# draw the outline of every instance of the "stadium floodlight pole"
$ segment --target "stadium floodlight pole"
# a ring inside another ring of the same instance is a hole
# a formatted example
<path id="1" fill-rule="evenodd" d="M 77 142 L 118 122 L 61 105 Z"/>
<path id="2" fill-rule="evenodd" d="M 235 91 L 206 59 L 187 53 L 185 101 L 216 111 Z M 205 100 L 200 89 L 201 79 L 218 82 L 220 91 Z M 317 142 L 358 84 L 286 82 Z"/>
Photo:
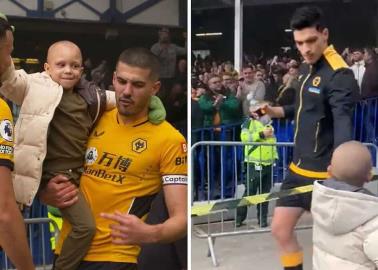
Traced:
<path id="1" fill-rule="evenodd" d="M 235 14 L 234 35 L 234 66 L 235 68 L 239 73 L 240 74 L 242 66 L 243 52 L 243 4 L 243 0 L 235 0 Z"/>

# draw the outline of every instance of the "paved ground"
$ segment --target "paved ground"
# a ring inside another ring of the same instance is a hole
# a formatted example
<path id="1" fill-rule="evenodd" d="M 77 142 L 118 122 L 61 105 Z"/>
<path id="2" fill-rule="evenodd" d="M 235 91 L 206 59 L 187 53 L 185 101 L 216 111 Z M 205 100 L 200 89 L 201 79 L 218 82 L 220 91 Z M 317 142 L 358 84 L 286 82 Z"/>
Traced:
<path id="1" fill-rule="evenodd" d="M 203 224 L 201 225 L 192 225 L 191 252 L 191 270 L 205 270 L 209 269 L 218 270 L 235 270 L 242 269 L 271 270 L 282 270 L 279 262 L 278 255 L 274 241 L 270 233 L 256 234 L 238 235 L 216 238 L 214 247 L 215 253 L 219 266 L 214 268 L 211 258 L 207 257 L 208 247 L 207 238 L 199 238 L 195 236 L 198 231 L 206 235 L 210 228 L 210 232 L 220 232 L 224 231 L 231 232 L 243 230 L 251 230 L 257 227 L 255 219 L 256 215 L 255 207 L 250 207 L 248 214 L 249 221 L 246 226 L 240 228 L 236 228 L 233 221 L 234 215 L 231 210 L 223 219 L 231 221 L 224 221 L 222 228 L 221 223 L 215 222 L 221 218 L 212 216 L 210 227 L 207 226 L 208 218 L 206 217 L 192 219 L 192 224 Z M 312 229 L 298 231 L 298 239 L 303 248 L 305 257 L 304 270 L 312 269 L 311 263 L 312 249 Z M 374 181 L 364 186 L 374 193 L 378 195 L 378 181 Z M 308 214 L 302 217 L 299 225 L 308 226 L 312 224 L 311 216 Z M 269 213 L 273 212 L 274 203 L 270 203 L 269 208 Z M 278 190 L 278 187 L 274 186 L 274 191 Z"/>
<path id="2" fill-rule="evenodd" d="M 207 270 L 205 269 L 222 270 L 253 269 L 262 270 L 278 270 L 282 269 L 280 265 L 274 241 L 270 233 L 253 234 L 221 237 L 217 238 L 215 242 L 214 249 L 219 266 L 214 268 L 211 258 L 207 257 L 208 243 L 206 238 L 202 239 L 198 238 L 192 230 L 192 235 L 191 250 L 192 254 L 191 265 L 191 270 Z M 307 229 L 298 231 L 298 238 L 304 249 L 305 259 L 305 269 L 311 269 L 312 229 Z M 247 225 L 240 228 L 235 228 L 232 221 L 224 222 L 223 231 L 236 231 L 252 229 L 256 226 L 255 221 L 251 220 Z M 302 218 L 300 225 L 311 225 L 311 218 L 307 215 Z M 211 231 L 221 231 L 221 227 L 219 223 L 211 225 Z M 207 231 L 207 225 L 195 225 L 196 229 Z"/>

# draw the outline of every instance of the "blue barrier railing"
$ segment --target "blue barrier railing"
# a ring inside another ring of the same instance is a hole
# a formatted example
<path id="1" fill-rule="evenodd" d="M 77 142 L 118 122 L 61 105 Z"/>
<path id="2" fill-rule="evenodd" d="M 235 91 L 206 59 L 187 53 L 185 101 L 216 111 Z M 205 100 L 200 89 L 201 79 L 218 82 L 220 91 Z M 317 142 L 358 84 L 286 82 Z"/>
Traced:
<path id="1" fill-rule="evenodd" d="M 249 145 L 253 143 L 248 143 L 224 141 L 201 141 L 196 143 L 191 147 L 192 161 L 192 192 L 194 201 L 198 201 L 220 199 L 224 199 L 234 197 L 238 184 L 243 183 L 244 177 L 248 170 L 247 164 L 244 160 L 243 155 L 244 148 L 247 143 Z M 272 167 L 272 182 L 278 182 L 283 179 L 286 174 L 288 165 L 286 156 L 292 153 L 292 148 L 293 144 L 289 142 L 279 142 L 275 148 L 282 155 Z M 202 166 L 199 171 L 198 162 Z"/>
<path id="2" fill-rule="evenodd" d="M 29 241 L 29 245 L 33 259 L 34 264 L 44 269 L 49 269 L 47 268 L 53 264 L 54 255 L 51 249 L 50 239 L 51 235 L 49 225 L 50 221 L 46 218 L 47 216 L 47 211 L 46 206 L 40 203 L 39 200 L 35 200 L 31 208 L 27 208 L 24 217 L 27 224 L 27 236 Z M 14 269 L 13 266 L 2 250 L 0 253 L 0 269 Z"/>
<path id="3" fill-rule="evenodd" d="M 233 183 L 241 181 L 244 167 L 243 156 L 243 147 L 237 147 L 232 148 L 223 146 L 217 147 L 211 146 L 205 147 L 201 145 L 193 153 L 193 176 L 194 197 L 197 201 L 205 199 L 206 190 L 210 188 L 208 185 L 215 185 L 217 181 L 214 179 L 224 179 L 211 195 L 212 199 L 233 197 L 235 190 Z M 358 102 L 355 109 L 353 120 L 353 135 L 354 139 L 362 142 L 377 144 L 378 106 L 378 98 L 370 98 Z M 192 130 L 192 145 L 200 141 L 240 141 L 241 123 L 236 123 L 231 125 L 224 125 L 217 127 L 210 127 Z M 272 123 L 278 142 L 292 142 L 294 133 L 294 121 L 285 119 L 274 119 Z M 281 165 L 275 167 L 274 173 L 273 177 L 274 181 L 281 181 L 292 158 L 292 148 L 278 148 L 278 154 Z M 213 180 L 208 183 L 204 180 L 208 178 Z"/>
<path id="4" fill-rule="evenodd" d="M 201 145 L 193 155 L 194 165 L 197 169 L 193 171 L 195 175 L 191 176 L 199 182 L 195 184 L 202 190 L 205 190 L 205 180 L 208 176 L 212 179 L 238 179 L 242 171 L 242 164 L 240 161 L 242 158 L 242 152 L 237 149 L 230 150 L 228 147 L 210 147 L 206 148 Z M 192 144 L 199 141 L 240 141 L 241 122 L 229 125 L 224 125 L 217 127 L 212 127 L 192 130 L 192 136 L 191 138 Z M 233 185 L 227 181 L 221 181 L 222 185 L 218 190 L 220 194 L 212 194 L 216 197 L 222 197 L 220 198 L 228 197 L 235 192 Z M 207 161 L 205 160 L 207 156 L 215 157 Z M 227 186 L 223 186 L 223 183 L 227 183 Z M 201 199 L 205 198 L 201 195 Z"/>
<path id="5" fill-rule="evenodd" d="M 359 101 L 356 105 L 353 118 L 354 125 L 353 126 L 353 138 L 359 141 L 369 143 L 375 143 L 377 139 L 378 113 L 378 98 L 370 98 Z M 228 141 L 240 141 L 240 126 L 243 122 L 238 122 L 238 123 L 226 125 L 222 125 L 218 127 L 210 127 L 195 129 L 191 131 L 192 135 L 192 144 L 199 141 L 209 140 L 208 141 L 218 140 L 227 141 L 223 138 L 232 138 Z M 273 125 L 278 142 L 293 142 L 294 125 L 294 121 L 286 119 L 273 119 L 272 125 Z M 228 133 L 232 134 L 232 137 L 225 135 Z"/>
<path id="6" fill-rule="evenodd" d="M 372 143 L 377 144 L 377 140 L 378 108 L 378 98 L 371 98 L 365 99 L 360 101 L 356 106 L 354 114 L 354 124 L 353 135 L 355 139 L 359 141 Z"/>

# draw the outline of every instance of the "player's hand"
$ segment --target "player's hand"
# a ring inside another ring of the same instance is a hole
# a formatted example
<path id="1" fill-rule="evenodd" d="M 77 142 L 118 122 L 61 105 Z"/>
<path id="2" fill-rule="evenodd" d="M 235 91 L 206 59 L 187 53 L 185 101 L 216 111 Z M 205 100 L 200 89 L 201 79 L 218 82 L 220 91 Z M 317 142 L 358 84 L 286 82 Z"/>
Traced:
<path id="1" fill-rule="evenodd" d="M 62 175 L 57 175 L 49 181 L 45 188 L 39 192 L 39 197 L 41 201 L 45 204 L 47 204 L 57 208 L 64 208 L 72 205 L 77 202 L 78 198 L 78 189 L 74 184 L 70 182 L 68 178 Z"/>
<path id="2" fill-rule="evenodd" d="M 269 115 L 272 118 L 280 118 L 284 117 L 284 112 L 282 107 L 273 107 L 267 104 L 263 104 L 257 109 L 253 111 L 250 111 L 252 117 L 256 119 L 260 118 L 258 117 L 260 116 L 256 113 L 255 112 L 259 110 L 265 114 Z"/>
<path id="3" fill-rule="evenodd" d="M 267 113 L 266 108 L 267 104 L 264 104 L 256 108 L 256 106 L 251 106 L 249 109 L 250 114 L 254 119 L 258 119 L 263 115 Z"/>
<path id="4" fill-rule="evenodd" d="M 134 244 L 139 245 L 143 243 L 149 243 L 153 242 L 153 237 L 152 226 L 145 223 L 135 215 L 125 214 L 117 211 L 112 214 L 108 213 L 101 213 L 100 216 L 104 218 L 116 222 L 110 225 L 111 231 L 112 243 L 119 245 L 127 245 Z"/>

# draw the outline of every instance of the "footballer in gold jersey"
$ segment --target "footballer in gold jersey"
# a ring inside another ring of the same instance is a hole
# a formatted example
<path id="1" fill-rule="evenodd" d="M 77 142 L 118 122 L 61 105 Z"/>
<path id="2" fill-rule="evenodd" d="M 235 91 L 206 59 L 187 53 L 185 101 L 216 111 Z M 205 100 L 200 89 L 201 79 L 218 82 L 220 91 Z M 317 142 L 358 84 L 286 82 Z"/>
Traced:
<path id="1" fill-rule="evenodd" d="M 13 171 L 13 135 L 14 137 L 13 130 L 13 121 L 12 114 L 7 104 L 4 100 L 0 98 L 0 166 L 4 166 Z"/>
<path id="2" fill-rule="evenodd" d="M 11 172 L 14 166 L 13 163 L 13 121 L 12 114 L 6 102 L 0 98 L 0 245 L 5 251 L 7 255 L 13 263 L 18 269 L 30 270 L 34 268 L 31 255 L 28 247 L 24 223 L 16 202 L 13 189 Z"/>

